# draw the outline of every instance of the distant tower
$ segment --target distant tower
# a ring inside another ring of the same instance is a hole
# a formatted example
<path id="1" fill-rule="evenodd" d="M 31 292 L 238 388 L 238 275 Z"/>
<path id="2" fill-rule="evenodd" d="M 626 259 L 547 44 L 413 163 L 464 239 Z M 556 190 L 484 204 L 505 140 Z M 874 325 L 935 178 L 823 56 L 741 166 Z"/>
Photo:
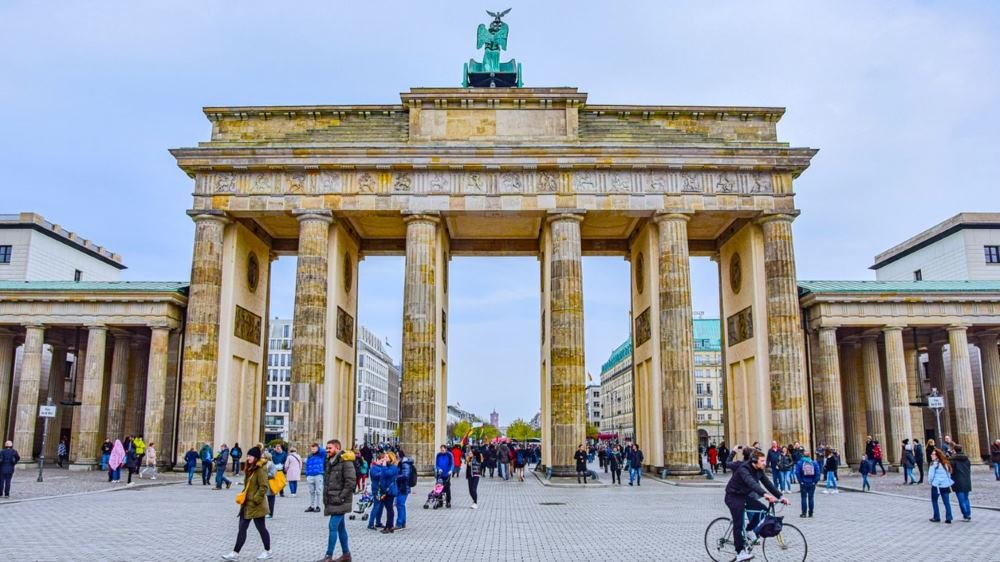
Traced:
<path id="1" fill-rule="evenodd" d="M 495 410 L 491 412 L 490 417 L 490 424 L 495 427 L 499 427 L 499 414 Z"/>

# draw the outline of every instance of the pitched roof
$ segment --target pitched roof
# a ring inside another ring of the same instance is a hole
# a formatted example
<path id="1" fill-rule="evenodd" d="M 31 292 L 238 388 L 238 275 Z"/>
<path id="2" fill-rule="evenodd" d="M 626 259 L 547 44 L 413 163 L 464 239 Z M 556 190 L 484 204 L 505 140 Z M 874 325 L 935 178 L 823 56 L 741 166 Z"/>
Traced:
<path id="1" fill-rule="evenodd" d="M 134 292 L 163 292 L 187 294 L 189 282 L 139 281 L 0 281 L 0 291 L 62 291 L 85 292 L 109 292 L 113 293 Z"/>

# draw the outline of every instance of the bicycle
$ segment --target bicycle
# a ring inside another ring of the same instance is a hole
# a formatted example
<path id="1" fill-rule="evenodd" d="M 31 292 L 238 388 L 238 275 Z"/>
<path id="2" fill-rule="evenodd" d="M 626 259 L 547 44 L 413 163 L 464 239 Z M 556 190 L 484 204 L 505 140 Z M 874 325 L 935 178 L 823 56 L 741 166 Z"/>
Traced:
<path id="1" fill-rule="evenodd" d="M 781 532 L 773 537 L 763 538 L 754 534 L 753 540 L 745 540 L 745 547 L 749 553 L 759 545 L 767 562 L 802 562 L 806 560 L 808 549 L 804 534 L 792 524 L 783 523 Z M 737 554 L 734 541 L 732 520 L 728 517 L 719 517 L 711 522 L 705 530 L 705 549 L 714 562 L 732 562 Z M 745 520 L 762 520 L 767 515 L 777 515 L 773 504 L 765 509 L 744 509 Z"/>

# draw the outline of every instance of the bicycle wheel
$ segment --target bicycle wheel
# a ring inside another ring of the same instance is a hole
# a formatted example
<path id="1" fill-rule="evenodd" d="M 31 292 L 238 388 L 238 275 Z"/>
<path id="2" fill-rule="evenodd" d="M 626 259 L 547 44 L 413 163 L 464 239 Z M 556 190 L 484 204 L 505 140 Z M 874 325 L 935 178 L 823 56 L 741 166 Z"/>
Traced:
<path id="1" fill-rule="evenodd" d="M 736 552 L 732 535 L 732 523 L 730 519 L 725 517 L 721 517 L 712 521 L 707 528 L 705 534 L 705 547 L 708 554 L 714 562 L 731 562 L 736 556 Z"/>
<path id="2" fill-rule="evenodd" d="M 764 539 L 762 549 L 764 557 L 767 562 L 803 562 L 806 558 L 808 549 L 806 540 L 802 532 L 792 524 L 784 524 L 781 533 L 775 537 Z"/>

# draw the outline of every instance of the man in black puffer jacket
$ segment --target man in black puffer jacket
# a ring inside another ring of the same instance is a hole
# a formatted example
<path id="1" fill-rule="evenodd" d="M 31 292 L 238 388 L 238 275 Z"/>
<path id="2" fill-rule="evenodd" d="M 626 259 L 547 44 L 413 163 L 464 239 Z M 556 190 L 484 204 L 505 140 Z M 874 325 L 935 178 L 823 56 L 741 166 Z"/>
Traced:
<path id="1" fill-rule="evenodd" d="M 745 543 L 744 530 L 744 509 L 763 509 L 764 507 L 759 500 L 764 499 L 770 503 L 780 501 L 787 505 L 791 502 L 786 498 L 782 498 L 781 493 L 765 474 L 764 469 L 767 463 L 767 457 L 765 453 L 756 450 L 751 453 L 749 461 L 732 464 L 733 473 L 726 487 L 725 504 L 729 508 L 733 523 L 733 537 L 737 553 L 736 562 L 752 559 L 753 555 L 744 550 Z"/>

